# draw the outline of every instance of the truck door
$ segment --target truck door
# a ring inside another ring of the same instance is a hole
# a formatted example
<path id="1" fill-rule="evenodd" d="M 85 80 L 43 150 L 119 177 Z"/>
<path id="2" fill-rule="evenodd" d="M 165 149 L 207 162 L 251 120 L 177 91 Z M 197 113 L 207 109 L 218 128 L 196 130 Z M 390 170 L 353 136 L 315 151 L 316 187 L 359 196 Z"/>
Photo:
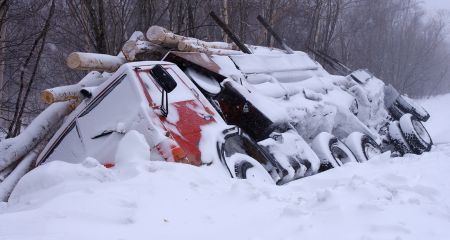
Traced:
<path id="1" fill-rule="evenodd" d="M 168 94 L 168 112 L 167 116 L 163 116 L 160 112 L 160 108 L 162 103 L 162 88 L 158 84 L 151 72 L 151 69 L 136 69 L 136 73 L 142 85 L 150 106 L 158 116 L 159 120 L 167 132 L 180 146 L 186 152 L 187 160 L 178 159 L 174 161 L 186 162 L 194 165 L 198 165 L 202 164 L 201 159 L 201 154 L 198 146 L 201 136 L 201 127 L 216 121 L 215 119 L 216 115 L 207 101 L 191 81 L 181 71 L 176 71 L 170 67 L 165 66 L 166 71 L 173 77 L 177 84 L 176 88 Z"/>

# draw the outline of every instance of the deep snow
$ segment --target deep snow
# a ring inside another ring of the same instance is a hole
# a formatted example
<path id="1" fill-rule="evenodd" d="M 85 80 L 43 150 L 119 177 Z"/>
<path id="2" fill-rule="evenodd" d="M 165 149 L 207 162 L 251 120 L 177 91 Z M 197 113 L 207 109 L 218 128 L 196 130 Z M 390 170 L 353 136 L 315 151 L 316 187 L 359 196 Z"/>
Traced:
<path id="1" fill-rule="evenodd" d="M 197 167 L 172 163 L 148 161 L 147 146 L 138 133 L 130 131 L 120 144 L 116 154 L 117 166 L 108 170 L 93 159 L 87 159 L 81 164 L 72 164 L 61 162 L 52 162 L 36 169 L 23 178 L 13 193 L 9 202 L 0 205 L 0 239 L 197 239 L 362 239 L 366 240 L 375 239 L 450 239 L 450 134 L 449 113 L 450 94 L 423 101 L 423 105 L 430 111 L 432 117 L 427 125 L 437 145 L 430 152 L 420 156 L 411 155 L 393 159 L 383 156 L 362 164 L 351 164 L 281 186 L 231 179 L 218 167 Z"/>

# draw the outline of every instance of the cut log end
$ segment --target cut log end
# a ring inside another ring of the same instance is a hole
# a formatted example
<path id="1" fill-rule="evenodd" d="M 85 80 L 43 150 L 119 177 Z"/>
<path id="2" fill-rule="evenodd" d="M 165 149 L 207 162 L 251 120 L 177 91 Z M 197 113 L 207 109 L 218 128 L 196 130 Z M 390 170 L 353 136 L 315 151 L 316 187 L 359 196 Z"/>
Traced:
<path id="1" fill-rule="evenodd" d="M 162 44 L 164 40 L 166 33 L 170 32 L 168 31 L 164 28 L 159 26 L 154 26 L 156 25 L 152 26 L 151 26 L 146 33 L 146 36 L 149 41 L 156 44 Z"/>
<path id="2" fill-rule="evenodd" d="M 67 66 L 72 69 L 76 69 L 80 67 L 81 63 L 80 55 L 78 53 L 74 52 L 75 53 L 72 53 L 67 57 L 66 62 Z"/>
<path id="3" fill-rule="evenodd" d="M 44 103 L 49 104 L 51 104 L 55 102 L 54 96 L 53 95 L 50 91 L 46 90 L 45 90 L 41 92 L 41 99 L 42 99 Z"/>
<path id="4" fill-rule="evenodd" d="M 69 55 L 66 60 L 66 63 L 69 68 L 79 70 L 88 70 L 92 71 L 94 70 L 112 72 L 116 71 L 120 66 L 126 62 L 125 58 L 119 56 L 115 56 L 104 54 L 94 53 L 74 52 Z"/>

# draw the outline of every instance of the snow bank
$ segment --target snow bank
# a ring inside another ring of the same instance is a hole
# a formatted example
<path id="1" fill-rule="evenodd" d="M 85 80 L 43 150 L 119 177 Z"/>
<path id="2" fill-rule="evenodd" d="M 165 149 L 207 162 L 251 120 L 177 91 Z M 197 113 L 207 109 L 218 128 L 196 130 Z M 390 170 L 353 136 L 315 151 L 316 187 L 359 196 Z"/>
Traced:
<path id="1" fill-rule="evenodd" d="M 450 94 L 445 94 L 447 95 L 442 95 L 428 99 L 419 100 L 419 102 L 430 114 L 430 119 L 424 124 L 433 138 L 433 142 L 436 144 L 450 143 L 450 113 L 448 105 L 450 104 Z"/>
<path id="2" fill-rule="evenodd" d="M 408 155 L 402 158 L 392 159 L 385 155 L 361 164 L 347 164 L 343 167 L 279 186 L 233 179 L 209 166 L 197 167 L 181 164 L 149 161 L 145 151 L 146 145 L 138 133 L 128 133 L 119 147 L 116 157 L 117 165 L 108 170 L 93 159 L 88 159 L 80 164 L 71 164 L 55 161 L 35 169 L 20 181 L 9 202 L 0 206 L 0 239 L 202 239 L 340 239 L 344 240 L 361 239 L 418 239 L 450 239 L 450 182 L 447 175 L 450 170 L 450 144 L 441 144 L 422 156 Z M 424 101 L 432 116 L 429 126 L 432 135 L 440 130 L 447 131 L 450 127 L 443 119 L 449 114 L 445 109 L 450 100 L 450 96 L 444 96 L 437 100 Z M 136 174 L 124 175 L 121 167 L 128 159 L 134 163 Z M 450 137 L 441 136 L 441 142 L 450 142 Z"/>

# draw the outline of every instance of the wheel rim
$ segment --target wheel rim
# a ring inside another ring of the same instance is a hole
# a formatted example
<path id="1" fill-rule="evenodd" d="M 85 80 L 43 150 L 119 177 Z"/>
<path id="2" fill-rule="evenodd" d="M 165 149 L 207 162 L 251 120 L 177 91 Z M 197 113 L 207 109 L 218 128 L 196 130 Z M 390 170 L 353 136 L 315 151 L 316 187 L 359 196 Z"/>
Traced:
<path id="1" fill-rule="evenodd" d="M 246 170 L 246 179 L 253 181 L 260 182 L 268 183 L 269 182 L 273 182 L 273 181 L 268 174 L 269 173 L 263 173 L 260 168 L 259 170 L 258 168 L 254 166 Z"/>
<path id="2" fill-rule="evenodd" d="M 344 161 L 342 160 L 345 160 L 349 158 L 348 154 L 337 145 L 337 143 L 336 143 L 332 145 L 330 149 L 333 157 L 336 161 L 339 166 L 342 166 Z"/>
<path id="3" fill-rule="evenodd" d="M 419 137 L 423 141 L 427 144 L 431 144 L 431 138 L 425 128 L 422 123 L 418 121 L 413 119 L 412 122 L 414 129 Z"/>
<path id="4" fill-rule="evenodd" d="M 364 152 L 368 160 L 372 158 L 381 154 L 381 150 L 379 148 L 368 142 L 364 144 Z"/>

